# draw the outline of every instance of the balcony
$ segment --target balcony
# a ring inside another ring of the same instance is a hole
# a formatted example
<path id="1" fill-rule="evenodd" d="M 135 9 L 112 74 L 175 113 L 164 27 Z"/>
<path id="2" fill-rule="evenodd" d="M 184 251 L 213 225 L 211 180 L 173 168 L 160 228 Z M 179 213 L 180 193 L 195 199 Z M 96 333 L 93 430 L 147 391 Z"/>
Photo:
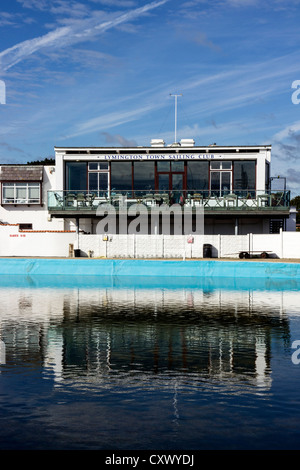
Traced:
<path id="1" fill-rule="evenodd" d="M 205 214 L 226 214 L 231 213 L 243 215 L 251 213 L 265 215 L 288 214 L 290 205 L 290 191 L 283 191 L 277 192 L 248 190 L 244 191 L 239 190 L 231 193 L 227 191 L 220 192 L 208 191 L 149 191 L 115 191 L 113 190 L 109 192 L 105 191 L 90 192 L 86 191 L 53 191 L 48 191 L 48 209 L 51 214 L 64 217 L 73 215 L 96 215 L 98 207 L 105 204 L 114 207 L 117 212 L 126 210 L 134 204 L 143 204 L 150 212 L 153 207 L 158 207 L 164 204 L 168 206 L 175 204 L 179 204 L 183 207 L 190 208 L 195 211 L 199 207 L 203 207 Z"/>

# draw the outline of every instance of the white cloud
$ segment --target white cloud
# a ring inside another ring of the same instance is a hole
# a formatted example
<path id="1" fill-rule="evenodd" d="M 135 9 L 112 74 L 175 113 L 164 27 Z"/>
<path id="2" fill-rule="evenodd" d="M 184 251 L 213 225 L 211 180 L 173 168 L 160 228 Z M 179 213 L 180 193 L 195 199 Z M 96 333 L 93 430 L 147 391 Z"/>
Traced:
<path id="1" fill-rule="evenodd" d="M 159 0 L 147 4 L 142 7 L 132 10 L 115 17 L 111 20 L 101 22 L 100 24 L 97 15 L 90 18 L 74 22 L 68 26 L 62 27 L 48 33 L 43 36 L 29 40 L 24 41 L 12 47 L 5 50 L 0 53 L 0 62 L 2 71 L 6 71 L 27 57 L 42 49 L 49 48 L 59 48 L 80 42 L 101 34 L 119 25 L 135 19 L 148 12 L 164 4 L 170 0 Z"/>

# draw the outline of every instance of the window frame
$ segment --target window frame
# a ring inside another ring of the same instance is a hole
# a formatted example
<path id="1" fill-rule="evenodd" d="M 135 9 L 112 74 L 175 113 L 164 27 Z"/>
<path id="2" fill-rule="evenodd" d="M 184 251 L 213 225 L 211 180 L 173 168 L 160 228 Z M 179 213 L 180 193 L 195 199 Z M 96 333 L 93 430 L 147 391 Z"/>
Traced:
<path id="1" fill-rule="evenodd" d="M 11 205 L 9 204 L 18 205 L 32 205 L 30 204 L 38 205 L 42 205 L 41 182 L 39 181 L 6 181 L 2 182 L 1 193 L 1 205 Z M 31 188 L 38 189 L 38 198 L 29 197 L 29 192 Z M 5 196 L 5 189 L 7 189 L 10 188 L 13 190 L 13 197 L 9 197 Z M 27 195 L 23 198 L 18 197 L 18 190 L 25 189 Z"/>

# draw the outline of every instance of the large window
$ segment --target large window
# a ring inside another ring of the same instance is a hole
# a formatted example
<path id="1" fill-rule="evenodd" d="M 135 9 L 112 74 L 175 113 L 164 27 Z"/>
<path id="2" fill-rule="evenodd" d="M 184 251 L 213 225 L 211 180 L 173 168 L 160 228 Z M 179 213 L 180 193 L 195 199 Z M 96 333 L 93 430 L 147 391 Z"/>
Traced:
<path id="1" fill-rule="evenodd" d="M 70 191 L 83 191 L 87 190 L 87 162 L 66 162 L 66 189 Z"/>
<path id="2" fill-rule="evenodd" d="M 241 192 L 241 194 L 245 196 L 255 194 L 256 178 L 256 174 L 255 161 L 234 161 L 234 179 L 233 186 L 235 192 Z"/>
<path id="3" fill-rule="evenodd" d="M 208 190 L 209 186 L 209 162 L 205 161 L 192 161 L 194 162 L 187 161 L 187 189 L 192 192 L 199 192 Z"/>
<path id="4" fill-rule="evenodd" d="M 210 168 L 210 185 L 211 195 L 218 197 L 223 196 L 231 192 L 232 184 L 232 161 L 212 161 Z"/>
<path id="5" fill-rule="evenodd" d="M 2 186 L 2 204 L 11 204 L 9 203 L 18 204 L 41 204 L 40 195 L 40 183 L 34 182 L 14 182 L 5 182 Z"/>
<path id="6" fill-rule="evenodd" d="M 98 196 L 106 195 L 108 191 L 109 187 L 109 166 L 108 162 L 90 162 L 88 165 L 88 190 L 93 193 L 96 192 Z"/>
<path id="7" fill-rule="evenodd" d="M 134 191 L 140 192 L 142 191 L 146 192 L 155 190 L 155 162 L 139 161 L 135 161 L 134 164 Z"/>
<path id="8" fill-rule="evenodd" d="M 132 189 L 132 162 L 111 162 L 111 192 L 117 191 L 121 191 L 125 193 L 130 193 Z"/>

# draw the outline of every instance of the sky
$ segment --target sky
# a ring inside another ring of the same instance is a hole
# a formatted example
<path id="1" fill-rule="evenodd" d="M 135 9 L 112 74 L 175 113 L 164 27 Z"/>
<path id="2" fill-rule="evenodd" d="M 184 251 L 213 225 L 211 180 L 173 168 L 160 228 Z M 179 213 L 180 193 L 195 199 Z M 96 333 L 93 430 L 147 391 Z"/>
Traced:
<path id="1" fill-rule="evenodd" d="M 25 163 L 55 156 L 53 147 L 84 146 L 149 146 L 151 139 L 161 138 L 169 145 L 175 141 L 175 95 L 182 95 L 177 97 L 177 140 L 193 137 L 196 145 L 272 145 L 271 176 L 284 178 L 293 196 L 300 195 L 300 30 L 300 0 L 164 0 L 70 0 L 0 0 L 0 163 Z"/>

